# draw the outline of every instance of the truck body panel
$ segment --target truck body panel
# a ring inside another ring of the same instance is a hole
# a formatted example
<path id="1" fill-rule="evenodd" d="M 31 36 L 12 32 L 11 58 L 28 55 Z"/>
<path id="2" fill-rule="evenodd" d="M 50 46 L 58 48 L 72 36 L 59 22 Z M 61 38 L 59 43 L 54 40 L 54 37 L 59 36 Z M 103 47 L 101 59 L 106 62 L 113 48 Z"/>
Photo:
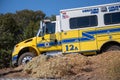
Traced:
<path id="1" fill-rule="evenodd" d="M 120 4 L 118 1 L 118 3 L 108 4 L 95 6 L 79 8 L 68 9 L 62 10 L 60 11 L 61 21 L 61 30 L 63 30 L 63 34 L 67 33 L 66 34 L 68 35 L 62 35 L 62 37 L 66 36 L 65 38 L 68 42 L 69 40 L 69 44 L 65 43 L 67 44 L 62 43 L 62 52 L 64 53 L 73 52 L 82 51 L 80 52 L 95 51 L 100 50 L 103 45 L 108 42 L 113 41 L 120 43 L 120 41 L 118 40 L 120 37 L 120 6 L 119 8 Z M 68 50 L 68 46 L 71 48 L 69 45 L 73 45 L 73 47 L 78 47 L 76 48 L 79 49 L 75 51 L 71 49 Z M 71 35 L 73 35 L 74 33 L 75 37 Z M 63 37 L 62 40 L 64 39 Z M 111 22 L 110 20 L 111 18 Z"/>

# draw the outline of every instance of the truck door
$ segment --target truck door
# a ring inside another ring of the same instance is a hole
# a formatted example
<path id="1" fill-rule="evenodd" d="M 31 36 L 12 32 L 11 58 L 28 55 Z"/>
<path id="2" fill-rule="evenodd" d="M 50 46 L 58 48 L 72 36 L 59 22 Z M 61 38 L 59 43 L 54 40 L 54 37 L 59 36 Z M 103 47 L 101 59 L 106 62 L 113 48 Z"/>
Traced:
<path id="1" fill-rule="evenodd" d="M 79 35 L 79 31 L 77 30 L 70 30 L 72 31 L 68 31 L 62 32 L 62 51 L 63 53 L 76 52 L 80 51 L 79 41 L 78 37 Z"/>
<path id="2" fill-rule="evenodd" d="M 60 45 L 58 44 L 59 42 L 58 41 L 60 40 L 59 36 L 60 38 L 60 33 L 55 33 L 56 25 L 55 23 L 50 23 L 52 22 L 46 24 L 46 28 L 45 35 L 41 37 L 38 37 L 37 40 L 37 46 L 38 48 L 41 52 L 54 51 L 60 50 Z"/>

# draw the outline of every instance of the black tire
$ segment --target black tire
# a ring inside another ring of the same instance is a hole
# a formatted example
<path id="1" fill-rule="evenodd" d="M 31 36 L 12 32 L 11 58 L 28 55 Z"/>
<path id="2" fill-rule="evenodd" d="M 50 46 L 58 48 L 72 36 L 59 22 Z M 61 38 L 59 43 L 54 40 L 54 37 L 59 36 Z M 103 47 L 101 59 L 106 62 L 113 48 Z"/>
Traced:
<path id="1" fill-rule="evenodd" d="M 116 51 L 120 50 L 120 46 L 116 45 L 110 45 L 106 47 L 103 51 L 103 52 L 112 51 Z"/>
<path id="2" fill-rule="evenodd" d="M 27 53 L 24 53 L 19 57 L 18 62 L 18 66 L 22 64 L 23 64 L 23 65 L 28 63 L 32 58 L 36 56 L 34 53 L 30 52 L 25 52 Z"/>

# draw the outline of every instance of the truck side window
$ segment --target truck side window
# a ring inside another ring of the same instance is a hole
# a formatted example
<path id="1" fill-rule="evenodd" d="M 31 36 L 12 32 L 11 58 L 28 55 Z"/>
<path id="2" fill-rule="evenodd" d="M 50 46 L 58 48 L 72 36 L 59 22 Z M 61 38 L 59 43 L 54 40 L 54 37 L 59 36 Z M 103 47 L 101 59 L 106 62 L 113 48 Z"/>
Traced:
<path id="1" fill-rule="evenodd" d="M 69 22 L 70 22 L 70 27 L 71 29 L 80 28 L 90 27 L 97 26 L 98 25 L 97 16 L 95 15 L 91 16 L 87 16 L 81 17 L 71 18 Z"/>
<path id="2" fill-rule="evenodd" d="M 104 15 L 104 24 L 107 25 L 112 24 L 116 24 L 120 23 L 120 12 L 115 12 L 117 13 L 109 13 Z"/>
<path id="3" fill-rule="evenodd" d="M 55 33 L 55 23 L 46 23 L 46 34 L 51 34 Z"/>

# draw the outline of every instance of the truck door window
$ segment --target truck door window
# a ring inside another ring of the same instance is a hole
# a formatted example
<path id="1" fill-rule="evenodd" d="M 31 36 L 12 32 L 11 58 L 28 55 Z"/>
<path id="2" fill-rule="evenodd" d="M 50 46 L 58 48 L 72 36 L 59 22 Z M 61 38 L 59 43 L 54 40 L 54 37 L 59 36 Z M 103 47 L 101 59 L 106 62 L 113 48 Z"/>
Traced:
<path id="1" fill-rule="evenodd" d="M 55 33 L 55 23 L 46 23 L 46 34 L 51 34 Z"/>
<path id="2" fill-rule="evenodd" d="M 91 16 L 89 16 L 81 17 L 71 18 L 69 22 L 70 22 L 70 27 L 71 29 L 80 28 L 90 27 L 97 26 L 98 25 L 97 16 L 95 15 Z"/>

